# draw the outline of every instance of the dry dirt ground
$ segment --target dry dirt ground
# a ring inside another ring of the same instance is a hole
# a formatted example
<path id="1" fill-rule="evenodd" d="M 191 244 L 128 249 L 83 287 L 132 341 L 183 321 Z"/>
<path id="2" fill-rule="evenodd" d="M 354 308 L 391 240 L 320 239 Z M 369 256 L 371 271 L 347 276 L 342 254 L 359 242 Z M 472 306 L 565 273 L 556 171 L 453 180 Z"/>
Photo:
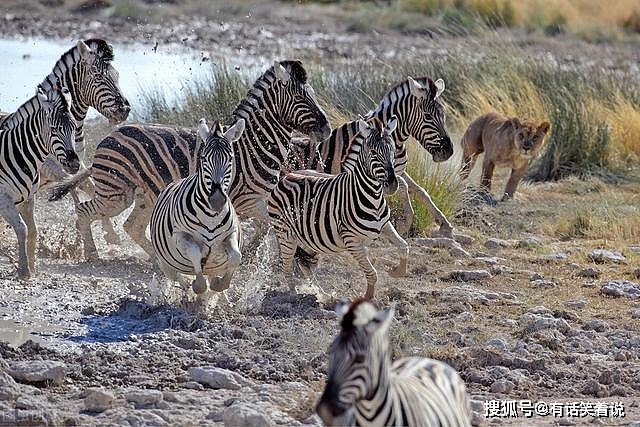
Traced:
<path id="1" fill-rule="evenodd" d="M 14 232 L 1 224 L 0 247 L 0 382 L 0 425 L 208 425 L 318 425 L 312 407 L 324 386 L 328 346 L 338 328 L 332 308 L 337 298 L 353 299 L 364 291 L 364 278 L 347 255 L 322 261 L 315 281 L 299 283 L 299 295 L 289 295 L 284 277 L 276 271 L 276 243 L 269 238 L 236 273 L 229 296 L 235 307 L 217 309 L 213 301 L 209 312 L 195 316 L 170 299 L 166 305 L 151 291 L 160 280 L 140 249 L 123 235 L 120 217 L 117 227 L 125 241 L 121 247 L 108 246 L 94 229 L 102 262 L 83 262 L 70 201 L 50 205 L 41 196 L 36 204 L 40 243 L 37 277 L 25 283 L 14 280 Z M 453 222 L 459 232 L 474 238 L 463 246 L 466 253 L 430 248 L 422 239 L 411 239 L 409 276 L 395 280 L 385 273 L 398 261 L 392 249 L 379 242 L 373 245 L 372 256 L 380 275 L 376 302 L 381 306 L 396 305 L 396 319 L 391 331 L 394 356 L 419 355 L 443 359 L 457 368 L 469 387 L 479 423 L 514 425 L 628 424 L 640 421 L 640 298 L 604 296 L 601 288 L 611 280 L 638 280 L 640 234 L 637 230 L 640 192 L 637 182 L 606 184 L 597 180 L 523 185 L 513 201 L 496 206 L 470 205 Z M 0 35 L 78 38 L 100 34 L 116 41 L 186 45 L 198 49 L 227 48 L 247 56 L 271 51 L 275 55 L 340 59 L 357 55 L 395 57 L 436 54 L 443 49 L 466 50 L 469 42 L 461 38 L 434 38 L 390 32 L 349 32 L 316 9 L 281 8 L 270 14 L 264 10 L 220 24 L 208 18 L 174 17 L 173 26 L 88 15 L 51 17 L 39 6 L 28 13 L 9 7 L 1 18 Z M 483 402 L 493 399 L 571 402 L 623 402 L 626 412 L 625 418 L 553 417 L 485 419 Z M 627 45 L 589 45 L 569 39 L 534 39 L 514 37 L 532 53 L 550 51 L 569 63 L 628 68 L 639 62 L 639 50 Z M 595 247 L 619 251 L 625 259 L 597 264 L 587 256 Z M 14 381 L 20 368 L 34 376 L 37 364 L 44 365 L 40 375 Z M 579 211 L 590 223 L 572 228 Z M 489 238 L 503 239 L 502 246 L 486 247 Z M 610 214 L 606 219 L 597 218 L 604 206 Z"/>

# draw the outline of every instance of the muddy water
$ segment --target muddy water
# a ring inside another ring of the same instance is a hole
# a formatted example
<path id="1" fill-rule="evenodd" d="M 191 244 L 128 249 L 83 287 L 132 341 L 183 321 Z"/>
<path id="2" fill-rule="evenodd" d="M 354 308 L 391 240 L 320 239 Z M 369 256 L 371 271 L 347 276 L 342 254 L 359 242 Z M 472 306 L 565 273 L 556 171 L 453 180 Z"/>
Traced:
<path id="1" fill-rule="evenodd" d="M 202 54 L 194 51 L 185 52 L 163 47 L 155 51 L 151 46 L 134 45 L 130 46 L 114 45 L 115 55 L 114 66 L 119 70 L 121 90 L 126 94 L 135 110 L 141 101 L 142 93 L 149 90 L 161 90 L 169 101 L 174 101 L 179 98 L 182 88 L 200 78 L 210 70 L 210 61 L 202 59 Z M 0 39 L 0 111 L 11 112 L 34 94 L 36 86 L 50 73 L 55 63 L 63 53 L 74 45 L 75 41 L 23 40 L 14 40 Z M 95 110 L 90 110 L 90 117 L 98 115 Z"/>

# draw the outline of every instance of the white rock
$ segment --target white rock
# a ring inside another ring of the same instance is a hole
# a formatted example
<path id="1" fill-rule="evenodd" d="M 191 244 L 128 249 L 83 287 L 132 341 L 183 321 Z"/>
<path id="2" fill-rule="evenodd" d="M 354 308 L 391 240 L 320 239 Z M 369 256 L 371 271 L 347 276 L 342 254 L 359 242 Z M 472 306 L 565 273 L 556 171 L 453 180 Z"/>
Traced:
<path id="1" fill-rule="evenodd" d="M 246 403 L 241 403 L 239 404 L 235 404 L 225 409 L 223 415 L 223 420 L 225 427 L 235 427 L 239 426 L 254 427 L 262 427 L 273 426 L 274 424 L 273 420 L 267 415 L 265 410 L 257 405 Z"/>
<path id="2" fill-rule="evenodd" d="M 583 308 L 587 305 L 587 301 L 583 299 L 576 299 L 574 300 L 570 300 L 566 302 L 565 303 L 566 306 L 572 308 Z"/>
<path id="3" fill-rule="evenodd" d="M 126 400 L 129 402 L 134 403 L 135 408 L 138 409 L 154 407 L 159 403 L 163 401 L 163 393 L 158 390 L 144 390 L 140 390 L 132 391 L 126 394 Z"/>
<path id="4" fill-rule="evenodd" d="M 595 249 L 589 253 L 588 256 L 592 261 L 600 263 L 609 262 L 617 263 L 621 263 L 626 261 L 626 259 L 620 252 L 601 249 Z"/>
<path id="5" fill-rule="evenodd" d="M 96 388 L 94 389 L 90 389 L 84 400 L 84 406 L 87 411 L 92 412 L 99 413 L 111 408 L 113 405 L 114 399 L 114 395 L 109 391 L 102 389 Z"/>
<path id="6" fill-rule="evenodd" d="M 236 372 L 216 367 L 193 367 L 189 369 L 189 373 L 192 379 L 197 382 L 208 386 L 215 389 L 224 389 L 237 390 L 246 385 L 250 385 L 253 383 Z"/>
<path id="7" fill-rule="evenodd" d="M 580 277 L 591 278 L 596 278 L 600 277 L 602 271 L 597 268 L 592 267 L 588 267 L 580 270 L 576 272 L 576 276 Z"/>
<path id="8" fill-rule="evenodd" d="M 51 381 L 57 383 L 61 382 L 66 377 L 67 369 L 66 365 L 62 362 L 49 360 L 32 360 L 12 363 L 7 371 L 14 379 L 19 381 L 38 382 Z"/>
<path id="9" fill-rule="evenodd" d="M 626 280 L 614 280 L 606 283 L 602 286 L 601 291 L 603 294 L 608 295 L 619 297 L 640 298 L 640 287 L 634 282 Z"/>
<path id="10" fill-rule="evenodd" d="M 492 347 L 497 348 L 501 350 L 507 351 L 509 349 L 505 340 L 501 338 L 494 338 L 489 340 L 488 340 L 485 345 L 489 347 Z"/>
<path id="11" fill-rule="evenodd" d="M 552 281 L 543 279 L 539 279 L 537 280 L 533 280 L 531 283 L 533 287 L 538 288 L 551 288 L 556 286 L 556 283 Z"/>

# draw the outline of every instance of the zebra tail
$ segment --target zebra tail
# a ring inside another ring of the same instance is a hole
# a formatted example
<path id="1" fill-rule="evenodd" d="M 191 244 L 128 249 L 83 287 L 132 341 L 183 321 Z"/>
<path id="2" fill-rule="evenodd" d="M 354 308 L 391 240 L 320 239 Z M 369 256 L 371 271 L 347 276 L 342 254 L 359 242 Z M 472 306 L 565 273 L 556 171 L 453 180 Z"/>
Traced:
<path id="1" fill-rule="evenodd" d="M 50 190 L 48 199 L 50 202 L 54 201 L 58 201 L 61 199 L 72 190 L 81 182 L 91 176 L 91 168 L 85 168 L 80 172 L 64 180 L 55 186 Z"/>

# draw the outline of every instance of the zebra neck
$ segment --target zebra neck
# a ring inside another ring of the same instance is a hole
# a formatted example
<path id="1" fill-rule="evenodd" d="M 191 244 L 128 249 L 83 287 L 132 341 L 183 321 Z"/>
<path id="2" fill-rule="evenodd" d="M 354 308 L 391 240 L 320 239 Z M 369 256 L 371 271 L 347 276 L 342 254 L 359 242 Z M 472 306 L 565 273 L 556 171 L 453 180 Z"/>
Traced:
<path id="1" fill-rule="evenodd" d="M 377 367 L 374 371 L 370 372 L 371 381 L 370 390 L 367 396 L 358 402 L 357 406 L 360 412 L 365 414 L 373 408 L 380 409 L 380 407 L 386 399 L 391 386 L 390 380 L 391 370 L 391 361 L 388 349 L 378 352 L 372 353 L 380 358 L 377 362 Z M 382 410 L 390 410 L 393 406 L 388 401 Z M 376 418 L 379 418 L 381 414 L 378 414 Z M 368 414 L 367 419 L 372 414 Z M 385 419 L 385 416 L 380 419 Z"/>
<path id="2" fill-rule="evenodd" d="M 41 85 L 46 91 L 56 85 L 63 86 L 69 90 L 72 100 L 70 107 L 71 112 L 76 122 L 82 122 L 86 117 L 89 107 L 82 98 L 83 92 L 80 83 L 75 80 L 74 76 L 80 76 L 86 74 L 82 68 L 80 63 L 81 59 L 77 48 L 73 48 L 62 55 L 60 59 L 55 64 L 52 71 L 43 81 Z"/>
<path id="3" fill-rule="evenodd" d="M 403 87 L 407 84 L 402 84 L 391 90 L 383 99 L 378 106 L 373 112 L 373 116 L 377 117 L 382 123 L 386 124 L 393 115 L 397 117 L 399 125 L 394 133 L 392 133 L 392 138 L 397 145 L 406 141 L 410 136 L 409 128 L 411 127 L 411 123 L 409 123 L 412 119 L 411 114 L 417 107 L 413 101 L 409 93 L 409 88 Z"/>
<path id="4" fill-rule="evenodd" d="M 38 109 L 32 112 L 27 116 L 23 117 L 19 116 L 13 119 L 23 118 L 16 122 L 12 122 L 12 127 L 6 131 L 3 143 L 19 149 L 18 151 L 12 150 L 14 154 L 16 163 L 20 164 L 21 162 L 18 157 L 26 158 L 25 156 L 29 157 L 29 162 L 39 168 L 49 153 L 40 133 L 45 120 L 44 114 L 40 108 L 37 98 L 34 102 Z M 22 113 L 19 109 L 15 114 Z M 5 146 L 4 149 L 9 148 Z"/>

